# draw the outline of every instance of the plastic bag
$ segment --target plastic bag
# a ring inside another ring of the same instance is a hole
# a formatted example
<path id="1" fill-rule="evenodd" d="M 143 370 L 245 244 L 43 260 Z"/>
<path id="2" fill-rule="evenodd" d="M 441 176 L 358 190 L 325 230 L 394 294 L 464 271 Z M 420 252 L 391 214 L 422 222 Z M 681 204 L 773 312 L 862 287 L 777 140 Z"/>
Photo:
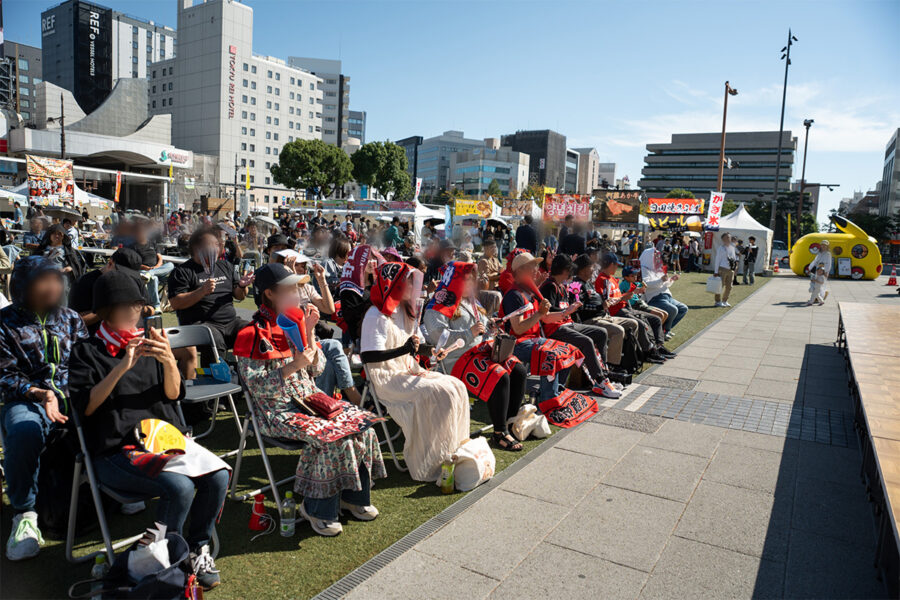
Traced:
<path id="1" fill-rule="evenodd" d="M 518 414 L 513 418 L 512 423 L 511 430 L 514 436 L 520 441 L 524 441 L 531 435 L 539 439 L 545 438 L 550 435 L 550 429 L 546 417 L 538 413 L 536 407 L 532 404 L 528 403 L 521 406 Z"/>
<path id="2" fill-rule="evenodd" d="M 492 478 L 496 467 L 496 460 L 485 438 L 468 439 L 452 456 L 455 463 L 454 476 L 456 488 L 461 491 L 469 491 Z"/>
<path id="3" fill-rule="evenodd" d="M 706 292 L 714 294 L 721 294 L 722 290 L 722 282 L 721 277 L 715 276 L 711 276 L 707 279 L 706 286 Z"/>
<path id="4" fill-rule="evenodd" d="M 137 582 L 146 576 L 155 574 L 169 567 L 170 563 L 168 544 L 166 540 L 166 525 L 156 522 L 154 528 L 148 528 L 134 550 L 129 554 L 127 567 L 129 576 Z"/>

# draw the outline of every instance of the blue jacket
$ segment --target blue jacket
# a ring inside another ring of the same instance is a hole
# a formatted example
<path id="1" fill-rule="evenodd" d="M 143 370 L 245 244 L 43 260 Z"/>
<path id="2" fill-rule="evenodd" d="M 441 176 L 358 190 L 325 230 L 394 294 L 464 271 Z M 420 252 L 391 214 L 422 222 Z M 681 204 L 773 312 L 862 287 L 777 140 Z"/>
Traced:
<path id="1" fill-rule="evenodd" d="M 0 402 L 7 403 L 29 401 L 25 395 L 31 387 L 53 390 L 58 398 L 61 412 L 69 413 L 68 390 L 68 364 L 72 348 L 76 341 L 87 337 L 87 331 L 81 317 L 74 311 L 65 307 L 59 307 L 42 318 L 24 307 L 24 299 L 31 284 L 38 276 L 50 271 L 59 271 L 58 267 L 42 256 L 31 256 L 17 261 L 12 275 L 10 288 L 13 303 L 0 311 Z"/>

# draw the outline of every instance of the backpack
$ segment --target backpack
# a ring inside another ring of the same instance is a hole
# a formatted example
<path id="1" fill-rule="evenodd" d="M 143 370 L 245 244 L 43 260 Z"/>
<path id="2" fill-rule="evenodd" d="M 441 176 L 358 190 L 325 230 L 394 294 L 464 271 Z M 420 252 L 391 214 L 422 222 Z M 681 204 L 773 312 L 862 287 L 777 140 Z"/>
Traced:
<path id="1" fill-rule="evenodd" d="M 643 364 L 643 357 L 639 345 L 636 334 L 629 329 L 625 329 L 625 334 L 622 353 L 622 358 L 618 366 L 620 369 L 632 374 L 635 374 L 641 371 Z"/>

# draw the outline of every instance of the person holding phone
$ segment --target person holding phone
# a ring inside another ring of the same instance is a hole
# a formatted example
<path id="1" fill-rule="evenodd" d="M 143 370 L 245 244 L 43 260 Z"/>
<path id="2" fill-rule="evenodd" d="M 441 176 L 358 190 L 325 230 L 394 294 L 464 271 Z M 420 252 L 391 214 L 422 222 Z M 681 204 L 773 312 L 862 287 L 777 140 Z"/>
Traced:
<path id="1" fill-rule="evenodd" d="M 606 358 L 608 335 L 604 328 L 594 325 L 575 323 L 571 316 L 583 306 L 568 288 L 568 283 L 572 279 L 575 269 L 574 261 L 566 254 L 560 254 L 553 258 L 549 277 L 540 288 L 541 295 L 551 304 L 551 311 L 557 311 L 563 315 L 562 319 L 555 323 L 546 323 L 543 330 L 549 338 L 565 342 L 579 349 L 585 357 L 583 367 L 592 381 L 592 393 L 613 399 L 621 397 L 621 391 L 609 381 L 606 366 Z"/>
<path id="2" fill-rule="evenodd" d="M 404 456 L 411 477 L 417 481 L 435 481 L 444 462 L 470 437 L 468 393 L 464 384 L 453 376 L 426 370 L 416 361 L 420 341 L 410 282 L 411 268 L 406 263 L 384 262 L 375 269 L 375 280 L 370 292 L 371 306 L 363 318 L 361 340 L 361 357 L 366 366 L 366 372 L 380 400 L 403 430 L 405 439 Z"/>
<path id="3" fill-rule="evenodd" d="M 495 362 L 492 357 L 495 340 L 489 336 L 490 320 L 477 300 L 476 264 L 456 261 L 447 265 L 436 292 L 426 305 L 423 321 L 427 342 L 436 347 L 441 346 L 435 358 L 442 362 L 444 370 L 464 383 L 469 394 L 487 403 L 494 430 L 493 441 L 496 447 L 514 452 L 523 450 L 523 446 L 510 435 L 507 422 L 516 415 L 525 395 L 527 371 L 523 364 L 513 355 L 502 362 Z M 446 348 L 457 347 L 448 353 Z"/>

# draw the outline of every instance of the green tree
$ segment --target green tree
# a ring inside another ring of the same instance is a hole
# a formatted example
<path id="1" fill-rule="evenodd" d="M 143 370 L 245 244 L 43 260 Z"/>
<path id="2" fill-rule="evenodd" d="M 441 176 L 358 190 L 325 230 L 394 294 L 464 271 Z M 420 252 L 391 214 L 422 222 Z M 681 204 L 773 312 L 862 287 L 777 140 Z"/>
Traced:
<path id="1" fill-rule="evenodd" d="M 845 217 L 865 231 L 870 236 L 881 242 L 892 238 L 893 234 L 900 229 L 900 213 L 893 217 L 884 217 L 877 215 L 855 213 L 850 215 L 845 211 L 841 211 L 833 209 L 830 212 L 830 216 L 840 215 Z M 832 224 L 832 229 L 835 229 Z"/>
<path id="2" fill-rule="evenodd" d="M 486 191 L 487 195 L 497 199 L 501 198 L 503 195 L 500 185 L 496 179 L 492 179 Z"/>
<path id="3" fill-rule="evenodd" d="M 407 161 L 406 154 L 403 148 L 389 141 L 383 142 L 371 142 L 363 145 L 352 155 L 351 160 L 353 167 L 353 177 L 360 183 L 371 187 L 385 197 L 391 194 L 394 200 L 398 200 L 411 196 L 412 192 L 410 177 L 407 171 Z"/>
<path id="4" fill-rule="evenodd" d="M 283 145 L 279 157 L 279 162 L 272 165 L 270 169 L 275 183 L 294 189 L 305 190 L 314 190 L 326 197 L 336 189 L 351 180 L 352 164 L 347 154 L 339 148 L 327 144 L 321 140 L 297 140 Z"/>
<path id="5" fill-rule="evenodd" d="M 672 190 L 664 197 L 669 198 L 695 198 L 694 194 L 690 191 L 685 189 L 677 188 Z"/>
<path id="6" fill-rule="evenodd" d="M 520 199 L 527 200 L 533 199 L 538 206 L 542 206 L 543 202 L 544 194 L 543 186 L 535 184 L 531 184 L 523 189 L 519 196 Z"/>

